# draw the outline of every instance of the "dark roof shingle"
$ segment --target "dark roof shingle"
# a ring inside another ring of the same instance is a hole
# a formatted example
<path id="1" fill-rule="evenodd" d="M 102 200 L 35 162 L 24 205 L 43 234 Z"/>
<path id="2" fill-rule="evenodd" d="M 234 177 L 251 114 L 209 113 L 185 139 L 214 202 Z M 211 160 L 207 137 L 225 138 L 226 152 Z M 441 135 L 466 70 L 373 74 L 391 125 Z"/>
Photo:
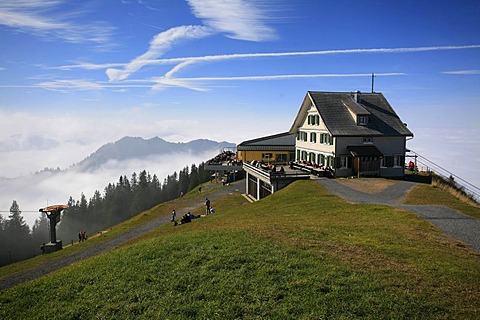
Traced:
<path id="1" fill-rule="evenodd" d="M 244 150 L 261 150 L 266 148 L 264 147 L 273 147 L 273 149 L 284 150 L 290 150 L 290 149 L 294 150 L 295 146 L 295 140 L 296 134 L 291 134 L 287 132 L 282 133 L 245 141 L 241 143 L 237 146 L 237 150 L 241 151 Z"/>
<path id="2" fill-rule="evenodd" d="M 357 103 L 350 92 L 325 92 L 309 91 L 308 94 L 312 99 L 314 104 L 319 112 L 321 117 L 330 133 L 335 136 L 413 136 L 413 134 L 401 120 L 381 93 L 361 93 L 359 102 Z M 362 110 L 366 110 L 369 114 L 369 120 L 366 126 L 357 125 L 355 120 L 349 112 L 349 108 L 362 114 L 367 114 Z"/>

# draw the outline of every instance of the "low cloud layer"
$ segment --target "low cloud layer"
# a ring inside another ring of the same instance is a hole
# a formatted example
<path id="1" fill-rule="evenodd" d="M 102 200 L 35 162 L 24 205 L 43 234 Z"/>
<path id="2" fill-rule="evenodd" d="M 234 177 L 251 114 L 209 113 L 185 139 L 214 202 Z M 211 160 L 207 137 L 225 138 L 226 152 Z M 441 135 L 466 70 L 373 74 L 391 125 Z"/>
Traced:
<path id="1" fill-rule="evenodd" d="M 83 192 L 88 200 L 93 194 L 97 189 L 102 193 L 108 183 L 117 183 L 120 176 L 125 175 L 130 179 L 133 172 L 138 173 L 143 170 L 147 170 L 153 177 L 155 173 L 162 184 L 167 175 L 171 174 L 193 164 L 198 164 L 211 158 L 218 153 L 218 150 L 205 150 L 205 152 L 198 154 L 187 153 L 152 156 L 141 159 L 122 161 L 112 161 L 108 162 L 95 171 L 89 172 L 80 172 L 74 169 L 61 172 L 46 172 L 39 174 L 26 176 L 14 179 L 0 179 L 0 214 L 6 219 L 9 214 L 9 209 L 14 199 L 19 204 L 23 216 L 31 227 L 39 216 L 38 209 L 49 204 L 66 204 L 71 195 L 77 201 Z"/>

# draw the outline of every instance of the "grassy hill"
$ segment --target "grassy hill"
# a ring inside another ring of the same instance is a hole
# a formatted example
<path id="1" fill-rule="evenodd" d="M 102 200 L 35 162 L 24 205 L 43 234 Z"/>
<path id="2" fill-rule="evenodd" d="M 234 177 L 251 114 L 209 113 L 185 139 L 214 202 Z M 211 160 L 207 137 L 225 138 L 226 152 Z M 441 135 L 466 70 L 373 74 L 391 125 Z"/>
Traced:
<path id="1" fill-rule="evenodd" d="M 114 251 L 82 261 L 37 279 L 0 292 L 0 319 L 37 319 L 47 318 L 70 319 L 119 319 L 123 318 L 178 319 L 196 318 L 231 319 L 239 318 L 310 319 L 334 318 L 341 319 L 363 318 L 382 319 L 467 319 L 480 318 L 480 255 L 467 250 L 462 244 L 449 238 L 428 223 L 408 212 L 379 205 L 355 205 L 344 202 L 313 181 L 299 181 L 259 202 L 249 203 L 239 194 L 229 195 L 213 203 L 218 213 L 180 226 L 166 225 Z M 168 213 L 171 206 L 161 205 L 127 223 L 135 225 L 141 220 Z M 191 193 L 184 201 L 201 199 L 201 195 Z M 432 190 L 421 190 L 416 193 L 428 192 Z"/>

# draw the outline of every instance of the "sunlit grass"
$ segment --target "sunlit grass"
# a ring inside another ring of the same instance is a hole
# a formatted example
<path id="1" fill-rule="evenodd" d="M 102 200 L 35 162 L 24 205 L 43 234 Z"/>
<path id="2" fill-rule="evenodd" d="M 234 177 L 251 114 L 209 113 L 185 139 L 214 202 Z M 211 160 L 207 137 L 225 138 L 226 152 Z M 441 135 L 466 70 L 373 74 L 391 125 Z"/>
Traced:
<path id="1" fill-rule="evenodd" d="M 430 225 L 409 212 L 378 205 L 352 205 L 330 194 L 322 187 L 313 181 L 300 181 L 252 205 L 239 195 L 230 195 L 214 203 L 217 213 L 181 226 L 165 225 L 119 249 L 78 263 L 28 283 L 0 292 L 0 317 L 29 319 L 44 318 L 133 318 L 176 319 L 199 318 L 228 319 L 243 318 L 305 319 L 337 318 L 406 319 L 470 319 L 480 317 L 480 256 L 468 251 Z"/>
<path id="2" fill-rule="evenodd" d="M 443 205 L 460 211 L 466 214 L 476 218 L 480 219 L 480 206 L 475 206 L 468 203 L 459 199 L 450 193 L 439 188 L 431 185 L 423 184 L 418 184 L 408 195 L 406 201 L 407 204 L 413 204 L 426 205 L 430 204 L 437 205 Z"/>

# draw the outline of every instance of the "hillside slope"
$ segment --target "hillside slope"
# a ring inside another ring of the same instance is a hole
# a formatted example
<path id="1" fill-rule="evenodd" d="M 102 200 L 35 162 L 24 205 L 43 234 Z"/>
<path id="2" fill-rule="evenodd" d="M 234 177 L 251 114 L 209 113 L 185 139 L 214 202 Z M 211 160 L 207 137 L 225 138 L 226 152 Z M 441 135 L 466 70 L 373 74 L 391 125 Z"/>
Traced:
<path id="1" fill-rule="evenodd" d="M 41 317 L 84 318 L 273 318 L 290 319 L 333 318 L 420 318 L 424 319 L 455 318 L 478 318 L 480 314 L 480 256 L 460 246 L 431 225 L 408 212 L 380 205 L 350 204 L 328 193 L 326 189 L 313 181 L 299 181 L 257 203 L 250 204 L 241 196 L 235 193 L 216 200 L 213 204 L 218 213 L 177 227 L 166 225 L 119 249 L 75 264 L 33 281 L 0 292 L 0 317 L 7 319 L 14 317 L 27 319 Z M 159 206 L 147 214 L 167 215 L 171 207 Z M 204 194 L 190 194 L 183 201 L 202 201 Z M 203 207 L 195 207 L 193 213 L 200 213 Z M 59 299 L 44 299 L 54 293 Z"/>

